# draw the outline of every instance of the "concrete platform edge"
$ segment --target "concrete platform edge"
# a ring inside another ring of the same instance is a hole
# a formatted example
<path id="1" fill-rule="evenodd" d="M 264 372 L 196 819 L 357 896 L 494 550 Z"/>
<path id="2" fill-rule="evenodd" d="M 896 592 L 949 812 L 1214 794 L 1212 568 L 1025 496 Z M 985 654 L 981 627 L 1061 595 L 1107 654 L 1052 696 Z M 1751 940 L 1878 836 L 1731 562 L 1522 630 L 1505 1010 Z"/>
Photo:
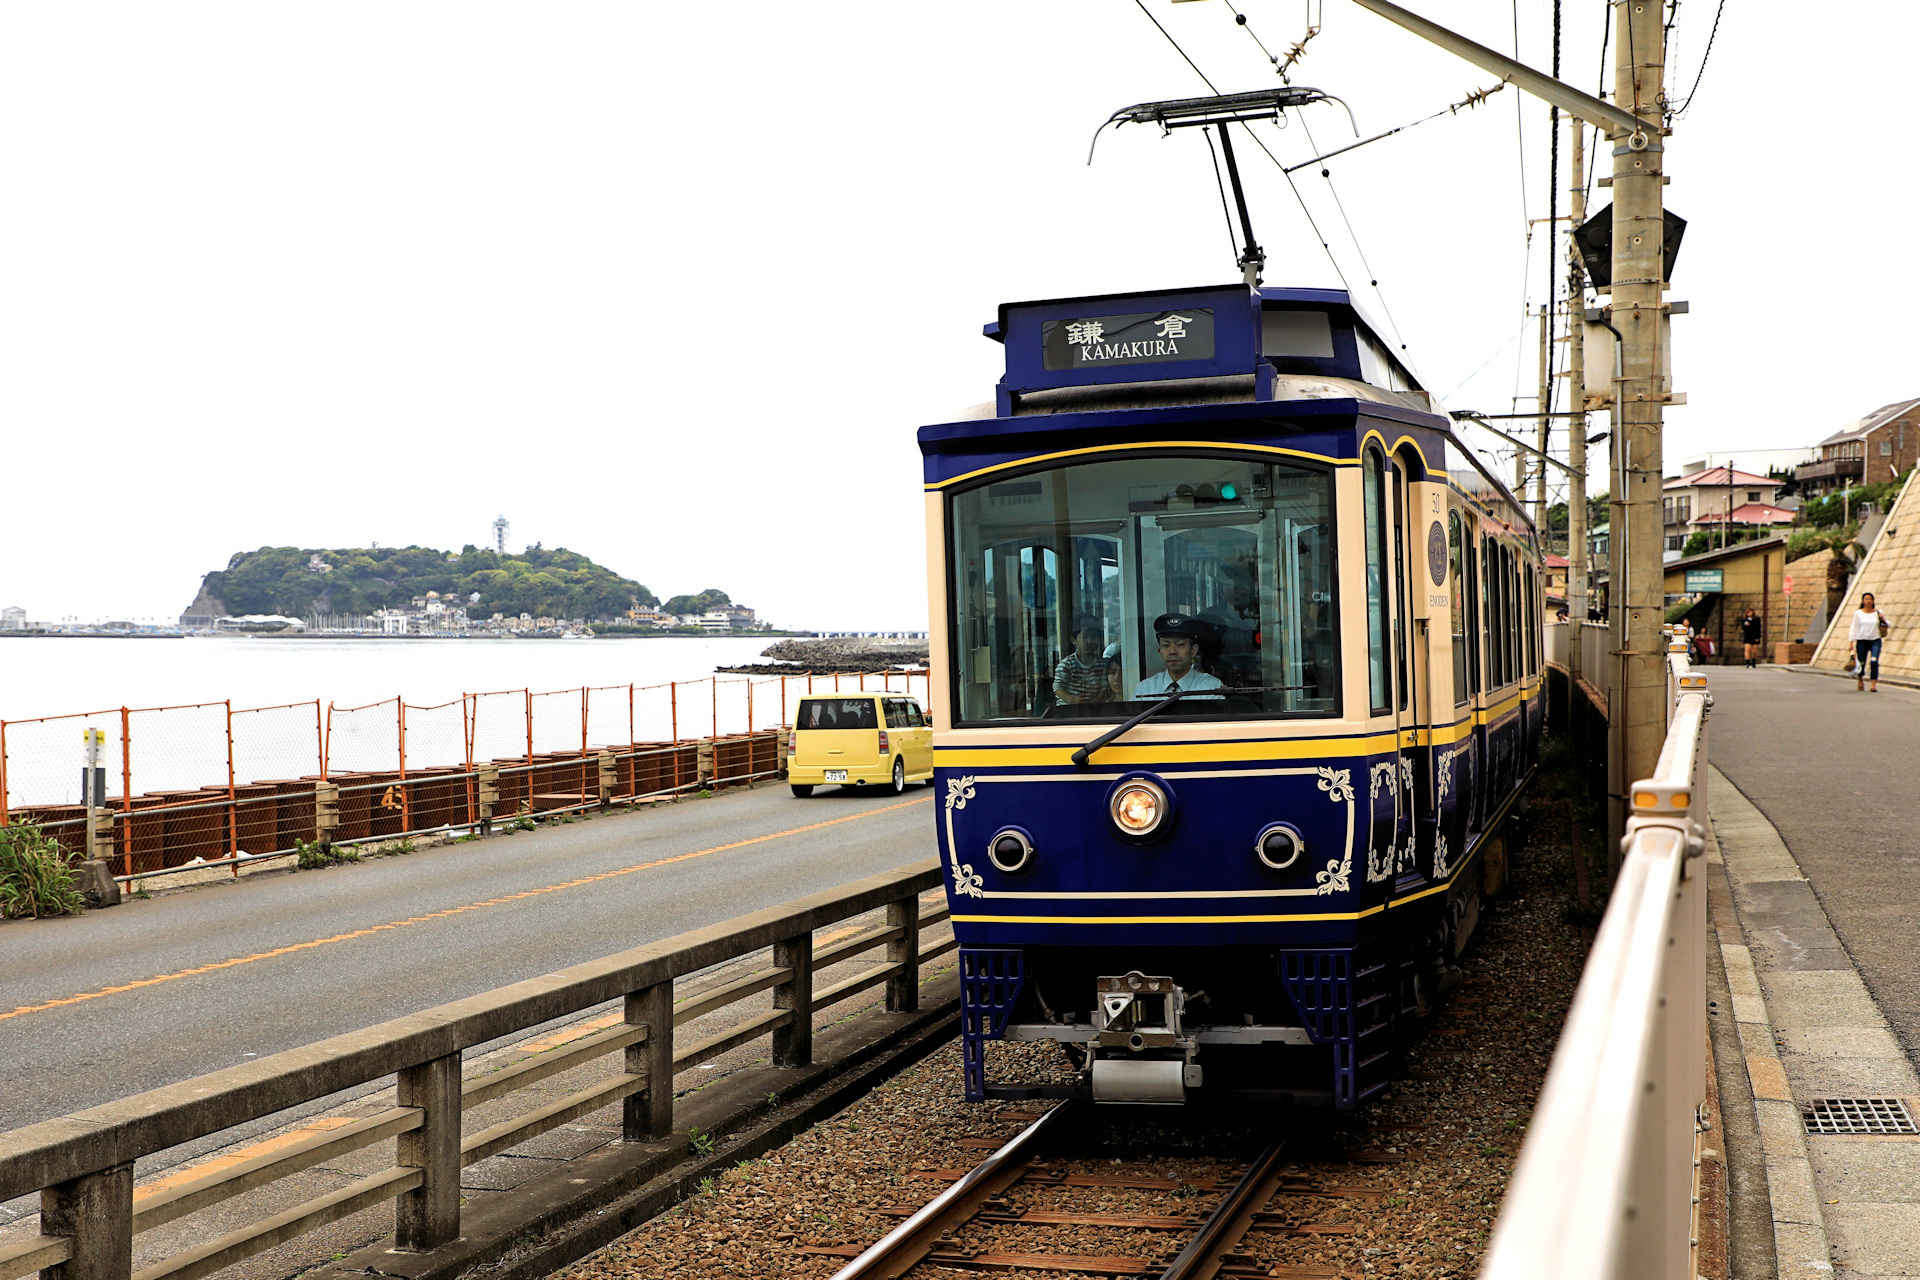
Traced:
<path id="1" fill-rule="evenodd" d="M 946 974 L 922 987 L 922 1011 L 908 1016 L 874 1010 L 815 1035 L 817 1062 L 809 1068 L 750 1068 L 676 1100 L 674 1138 L 661 1142 L 613 1146 L 590 1152 L 511 1191 L 468 1206 L 460 1239 L 428 1254 L 394 1252 L 389 1237 L 303 1275 L 302 1280 L 340 1280 L 378 1275 L 408 1280 L 529 1280 L 549 1274 L 620 1237 L 687 1197 L 703 1179 L 766 1153 L 840 1110 L 888 1078 L 921 1060 L 959 1033 L 958 975 Z M 716 1141 L 710 1154 L 696 1154 L 686 1135 L 695 1127 Z"/>
<path id="2" fill-rule="evenodd" d="M 1774 1252 L 1780 1280 L 1827 1280 L 1834 1275 L 1831 1252 L 1798 1106 L 1791 1098 L 1769 1015 L 1742 921 L 1737 941 L 1720 940 L 1720 947 L 1763 1154 L 1774 1229 Z M 1710 766 L 1710 783 L 1731 791 L 1732 784 Z M 1716 832 L 1709 831 L 1709 854 L 1721 858 Z M 1731 902 L 1738 916 L 1738 899 Z"/>

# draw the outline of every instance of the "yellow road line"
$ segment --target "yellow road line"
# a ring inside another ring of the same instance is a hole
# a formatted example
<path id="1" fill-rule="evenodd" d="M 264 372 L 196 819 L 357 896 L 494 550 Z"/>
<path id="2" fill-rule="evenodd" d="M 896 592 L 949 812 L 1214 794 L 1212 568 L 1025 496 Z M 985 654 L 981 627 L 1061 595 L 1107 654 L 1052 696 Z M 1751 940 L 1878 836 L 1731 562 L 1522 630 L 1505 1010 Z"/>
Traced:
<path id="1" fill-rule="evenodd" d="M 317 1119 L 286 1133 L 234 1151 L 210 1161 L 181 1170 L 135 1188 L 132 1196 L 135 1201 L 151 1197 L 172 1187 L 296 1144 L 323 1133 L 353 1124 L 357 1118 L 352 1116 L 331 1116 Z"/>
<path id="2" fill-rule="evenodd" d="M 0 1021 L 66 1006 L 379 933 L 607 880 L 625 875 L 855 821 L 932 799 L 926 796 L 859 813 L 635 865 L 456 907 L 177 971 L 1 1012 Z"/>
<path id="3" fill-rule="evenodd" d="M 618 1012 L 602 1017 L 570 1025 L 552 1033 L 510 1047 L 516 1050 L 537 1053 L 544 1052 L 620 1023 L 624 1020 L 624 1012 Z"/>

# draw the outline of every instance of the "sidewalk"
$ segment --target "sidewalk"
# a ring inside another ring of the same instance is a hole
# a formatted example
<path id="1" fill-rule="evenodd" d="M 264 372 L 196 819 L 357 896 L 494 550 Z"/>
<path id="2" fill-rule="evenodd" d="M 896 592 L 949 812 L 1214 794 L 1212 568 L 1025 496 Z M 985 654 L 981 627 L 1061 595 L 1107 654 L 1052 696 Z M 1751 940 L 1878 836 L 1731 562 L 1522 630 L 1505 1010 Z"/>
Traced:
<path id="1" fill-rule="evenodd" d="M 1778 1277 L 1851 1280 L 1920 1276 L 1920 1137 L 1910 1119 L 1920 1119 L 1920 1079 L 1837 935 L 1817 894 L 1773 824 L 1716 768 L 1710 777 L 1710 887 L 1733 900 L 1715 902 L 1714 918 L 1749 1088 L 1748 1101 L 1762 1161 Z M 1740 1142 L 1739 1116 L 1729 1116 L 1724 1137 L 1731 1158 Z M 1757 1256 L 1735 1248 L 1734 1280 L 1760 1280 L 1739 1270 L 1739 1258 Z M 1816 1122 L 1821 1111 L 1841 1113 L 1840 1124 Z M 1714 863 L 1724 863 L 1726 885 L 1719 885 Z M 1833 1127 L 1855 1132 L 1808 1132 Z"/>

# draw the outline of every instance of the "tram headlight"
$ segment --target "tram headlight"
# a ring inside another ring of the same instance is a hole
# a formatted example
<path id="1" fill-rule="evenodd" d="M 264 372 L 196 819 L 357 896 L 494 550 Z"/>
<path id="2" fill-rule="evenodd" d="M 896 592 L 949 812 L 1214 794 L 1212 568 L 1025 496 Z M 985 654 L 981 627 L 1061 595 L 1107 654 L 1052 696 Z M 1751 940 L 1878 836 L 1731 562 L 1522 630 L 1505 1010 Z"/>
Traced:
<path id="1" fill-rule="evenodd" d="M 996 833 L 988 843 L 988 859 L 1002 873 L 1013 874 L 1026 870 L 1032 863 L 1035 851 L 1033 841 L 1029 833 L 1019 827 L 1007 827 Z"/>
<path id="2" fill-rule="evenodd" d="M 1135 841 L 1150 839 L 1167 828 L 1172 814 L 1172 798 L 1168 789 L 1157 779 L 1150 776 L 1131 775 L 1121 779 L 1109 793 L 1108 802 L 1110 818 L 1121 835 Z"/>
<path id="3" fill-rule="evenodd" d="M 1263 865 L 1274 870 L 1285 870 L 1299 862 L 1305 852 L 1305 842 L 1299 831 L 1286 823 L 1272 823 L 1261 830 L 1255 841 L 1256 856 Z"/>

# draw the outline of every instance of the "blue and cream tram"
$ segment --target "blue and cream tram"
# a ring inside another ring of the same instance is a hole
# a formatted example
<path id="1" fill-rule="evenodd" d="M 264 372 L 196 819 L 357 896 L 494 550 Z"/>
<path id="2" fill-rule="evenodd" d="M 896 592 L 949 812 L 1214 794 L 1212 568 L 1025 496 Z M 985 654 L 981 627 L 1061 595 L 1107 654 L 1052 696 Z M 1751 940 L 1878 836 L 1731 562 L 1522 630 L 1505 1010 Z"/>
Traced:
<path id="1" fill-rule="evenodd" d="M 1026 1097 L 1060 1088 L 989 1080 L 992 1040 L 1061 1040 L 1096 1100 L 1178 1103 L 1192 1094 L 1250 1094 L 1350 1108 L 1383 1087 L 1397 1027 L 1444 987 L 1477 920 L 1487 855 L 1534 764 L 1542 723 L 1539 546 L 1521 506 L 1340 291 L 1233 286 L 1007 304 L 986 332 L 1006 349 L 996 400 L 957 421 L 921 428 L 932 577 L 937 837 L 961 953 L 967 1097 Z"/>

